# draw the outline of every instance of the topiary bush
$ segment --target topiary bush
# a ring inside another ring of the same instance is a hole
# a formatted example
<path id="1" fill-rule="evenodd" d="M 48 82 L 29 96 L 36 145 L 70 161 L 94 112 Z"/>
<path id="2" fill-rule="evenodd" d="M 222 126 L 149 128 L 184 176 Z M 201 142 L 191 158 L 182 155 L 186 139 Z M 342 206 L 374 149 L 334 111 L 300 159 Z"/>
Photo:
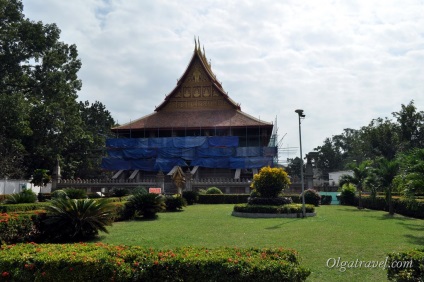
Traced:
<path id="1" fill-rule="evenodd" d="M 307 204 L 311 204 L 315 206 L 319 206 L 321 198 L 321 197 L 317 191 L 313 189 L 308 189 L 306 190 L 305 190 L 303 194 L 304 194 L 305 202 Z"/>
<path id="2" fill-rule="evenodd" d="M 187 202 L 184 198 L 179 195 L 174 195 L 170 196 L 166 196 L 165 198 L 166 210 L 169 211 L 178 211 L 183 209 L 183 207 L 187 206 Z"/>
<path id="3" fill-rule="evenodd" d="M 281 168 L 263 167 L 258 174 L 254 174 L 253 181 L 251 187 L 257 191 L 263 197 L 277 197 L 283 189 L 287 188 L 290 183 L 290 180 L 287 173 Z"/>
<path id="4" fill-rule="evenodd" d="M 183 191 L 182 195 L 183 197 L 186 201 L 188 205 L 192 205 L 198 202 L 199 200 L 199 193 L 198 193 L 194 191 Z"/>
<path id="5" fill-rule="evenodd" d="M 347 183 L 342 186 L 340 197 L 340 204 L 345 205 L 354 205 L 355 203 L 355 197 L 356 187 L 355 185 L 350 183 Z"/>
<path id="6" fill-rule="evenodd" d="M 215 187 L 210 187 L 206 190 L 206 194 L 223 194 L 223 193 L 219 188 Z"/>
<path id="7" fill-rule="evenodd" d="M 35 203 L 37 200 L 37 196 L 32 190 L 26 189 L 22 191 L 22 192 L 6 196 L 6 200 L 3 202 L 6 204 L 14 204 L 31 203 Z"/>

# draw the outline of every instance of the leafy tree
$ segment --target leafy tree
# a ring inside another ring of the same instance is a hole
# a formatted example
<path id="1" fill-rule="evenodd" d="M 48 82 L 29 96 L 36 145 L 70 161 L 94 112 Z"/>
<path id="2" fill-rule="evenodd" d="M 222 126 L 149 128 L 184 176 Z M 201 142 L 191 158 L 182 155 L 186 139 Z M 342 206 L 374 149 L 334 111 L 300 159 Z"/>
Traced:
<path id="1" fill-rule="evenodd" d="M 418 112 L 414 104 L 414 101 L 409 101 L 411 102 L 407 105 L 402 104 L 399 112 L 392 113 L 397 120 L 400 127 L 400 137 L 401 147 L 402 151 L 406 151 L 412 148 L 424 148 L 424 112 L 422 111 Z"/>
<path id="2" fill-rule="evenodd" d="M 301 176 L 300 174 L 301 164 L 301 160 L 299 157 L 295 157 L 287 160 L 288 162 L 286 169 L 285 169 L 289 176 L 293 178 L 298 178 L 299 180 Z"/>
<path id="3" fill-rule="evenodd" d="M 32 183 L 36 186 L 39 186 L 40 188 L 40 194 L 41 192 L 41 188 L 45 186 L 50 182 L 51 178 L 48 174 L 48 170 L 44 169 L 36 169 L 34 172 L 32 181 L 30 182 Z"/>
<path id="4" fill-rule="evenodd" d="M 416 148 L 409 152 L 402 154 L 398 156 L 399 169 L 399 173 L 395 178 L 395 182 L 399 189 L 404 192 L 406 196 L 410 198 L 414 198 L 416 194 L 420 194 L 424 193 L 424 149 Z"/>
<path id="5" fill-rule="evenodd" d="M 77 93 L 82 85 L 77 75 L 81 65 L 76 46 L 66 44 L 60 41 L 60 29 L 54 24 L 45 24 L 26 19 L 23 14 L 23 6 L 21 0 L 0 0 L 0 107 L 2 111 L 2 118 L 0 122 L 0 174 L 16 177 L 27 177 L 38 167 L 53 168 L 58 157 L 62 163 L 64 179 L 78 175 L 84 176 L 99 176 L 98 164 L 102 151 L 98 149 L 104 146 L 104 139 L 114 122 L 109 113 L 99 101 L 91 105 L 87 102 L 81 103 L 77 102 Z"/>

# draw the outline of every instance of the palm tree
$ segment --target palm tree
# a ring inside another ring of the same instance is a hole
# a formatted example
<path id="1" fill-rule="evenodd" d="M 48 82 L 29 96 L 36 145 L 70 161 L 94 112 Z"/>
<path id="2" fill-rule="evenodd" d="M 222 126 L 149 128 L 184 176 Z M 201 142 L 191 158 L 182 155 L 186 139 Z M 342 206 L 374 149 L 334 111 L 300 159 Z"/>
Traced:
<path id="1" fill-rule="evenodd" d="M 394 180 L 398 173 L 399 169 L 399 163 L 395 160 L 390 160 L 383 158 L 381 158 L 376 161 L 377 172 L 380 177 L 381 185 L 386 191 L 386 200 L 388 204 L 389 208 L 389 214 L 392 215 L 394 214 L 392 200 L 392 192 L 394 185 Z"/>
<path id="2" fill-rule="evenodd" d="M 362 209 L 362 193 L 365 181 L 369 173 L 369 169 L 371 164 L 371 161 L 364 161 L 360 163 L 360 164 L 353 168 L 353 172 L 352 183 L 356 185 L 357 188 L 359 193 L 358 208 L 358 209 Z"/>
<path id="3" fill-rule="evenodd" d="M 115 213 L 115 207 L 111 202 L 105 199 L 79 199 L 60 198 L 53 200 L 51 205 L 46 207 L 47 213 L 47 217 L 43 222 L 45 228 L 44 233 L 47 240 L 56 241 L 72 241 L 72 242 L 90 239 L 98 235 L 99 230 L 100 231 L 108 233 L 106 226 L 111 226 L 112 224 Z"/>

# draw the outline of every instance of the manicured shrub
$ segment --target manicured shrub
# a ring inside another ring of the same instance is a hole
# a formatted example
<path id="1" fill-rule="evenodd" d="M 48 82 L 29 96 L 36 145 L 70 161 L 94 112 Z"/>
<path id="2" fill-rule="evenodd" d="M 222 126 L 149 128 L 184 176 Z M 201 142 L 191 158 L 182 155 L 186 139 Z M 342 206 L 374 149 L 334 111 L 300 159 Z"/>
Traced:
<path id="1" fill-rule="evenodd" d="M 276 197 L 272 198 L 258 197 L 250 197 L 248 200 L 248 204 L 253 205 L 271 205 L 276 206 L 288 204 L 294 203 L 290 197 Z"/>
<path id="2" fill-rule="evenodd" d="M 115 207 L 106 199 L 59 199 L 51 201 L 51 205 L 46 207 L 47 214 L 46 217 L 41 219 L 39 228 L 42 238 L 49 242 L 71 242 L 84 241 L 93 238 L 98 235 L 98 231 L 107 232 L 106 226 L 111 225 L 115 214 Z"/>
<path id="3" fill-rule="evenodd" d="M 342 186 L 340 197 L 340 204 L 345 205 L 354 205 L 355 201 L 355 196 L 356 188 L 353 184 L 347 183 Z"/>
<path id="4" fill-rule="evenodd" d="M 14 204 L 6 204 L 0 205 L 0 211 L 1 213 L 20 212 L 36 210 L 40 210 L 51 204 L 48 202 L 43 202 L 41 203 L 34 203 Z"/>
<path id="5" fill-rule="evenodd" d="M 206 190 L 206 194 L 210 195 L 213 194 L 223 194 L 223 193 L 219 188 L 215 187 L 210 187 Z"/>
<path id="6" fill-rule="evenodd" d="M 332 200 L 332 196 L 330 195 L 321 195 L 321 204 L 324 205 L 331 205 Z"/>
<path id="7" fill-rule="evenodd" d="M 279 214 L 302 213 L 302 205 L 300 204 L 288 204 L 281 206 L 260 205 L 238 204 L 239 205 L 235 205 L 233 210 L 237 212 L 250 213 L 264 213 Z M 313 213 L 315 210 L 315 206 L 310 204 L 306 204 L 305 207 L 305 212 L 308 213 Z"/>
<path id="8" fill-rule="evenodd" d="M 166 210 L 169 211 L 176 211 L 184 209 L 182 208 L 188 205 L 185 199 L 179 195 L 173 195 L 171 196 L 166 196 L 165 198 Z"/>
<path id="9" fill-rule="evenodd" d="M 290 197 L 292 199 L 293 203 L 302 203 L 302 200 L 300 194 L 283 194 L 282 197 Z"/>
<path id="10" fill-rule="evenodd" d="M 420 218 L 424 219 L 424 201 L 420 200 L 413 201 L 403 198 L 396 198 L 392 200 L 393 208 L 394 212 L 402 215 L 416 218 Z M 383 197 L 376 197 L 374 200 L 370 197 L 362 197 L 362 206 L 365 208 L 377 210 L 388 211 L 388 205 L 386 199 Z M 358 200 L 356 196 L 354 206 Z"/>
<path id="11" fill-rule="evenodd" d="M 183 191 L 182 195 L 185 200 L 186 200 L 188 205 L 192 205 L 198 202 L 199 198 L 199 194 L 197 192 L 193 191 Z"/>
<path id="12" fill-rule="evenodd" d="M 53 191 L 51 194 L 52 199 L 57 199 L 61 198 L 64 199 L 68 197 L 65 191 L 61 189 L 60 189 Z"/>
<path id="13" fill-rule="evenodd" d="M 253 198 L 257 197 L 261 197 L 261 194 L 255 189 L 253 189 L 250 194 L 250 197 Z"/>
<path id="14" fill-rule="evenodd" d="M 283 189 L 285 189 L 290 184 L 290 180 L 287 173 L 281 168 L 263 167 L 258 174 L 254 175 L 252 184 L 251 188 L 255 189 L 263 197 L 277 197 Z"/>
<path id="15" fill-rule="evenodd" d="M 77 244 L 31 244 L 1 245 L 0 250 L 0 268 L 2 272 L 1 280 L 10 281 L 211 281 L 222 282 L 231 281 L 242 282 L 253 281 L 257 282 L 280 281 L 305 281 L 310 274 L 308 269 L 300 265 L 300 259 L 298 253 L 293 249 L 271 248 L 264 249 L 254 248 L 220 248 L 212 249 L 188 247 L 158 250 L 136 246 L 117 246 L 98 243 L 93 244 L 79 243 Z"/>
<path id="16" fill-rule="evenodd" d="M 149 219 L 155 218 L 157 213 L 166 210 L 165 199 L 162 195 L 154 194 L 147 194 L 139 193 L 135 194 L 128 198 L 128 202 L 126 203 L 128 212 L 134 211 L 134 216 L 142 216 Z"/>
<path id="17" fill-rule="evenodd" d="M 311 204 L 315 206 L 319 206 L 321 199 L 321 197 L 317 191 L 313 189 L 308 189 L 304 191 L 304 196 L 306 205 L 307 204 Z M 302 195 L 301 196 L 302 198 Z"/>
<path id="18" fill-rule="evenodd" d="M 424 248 L 395 253 L 388 253 L 387 270 L 387 278 L 392 281 L 423 281 L 424 277 Z"/>
<path id="19" fill-rule="evenodd" d="M 22 192 L 6 196 L 6 200 L 3 202 L 6 204 L 12 204 L 31 203 L 35 203 L 37 200 L 37 196 L 32 190 L 28 189 L 24 189 Z"/>

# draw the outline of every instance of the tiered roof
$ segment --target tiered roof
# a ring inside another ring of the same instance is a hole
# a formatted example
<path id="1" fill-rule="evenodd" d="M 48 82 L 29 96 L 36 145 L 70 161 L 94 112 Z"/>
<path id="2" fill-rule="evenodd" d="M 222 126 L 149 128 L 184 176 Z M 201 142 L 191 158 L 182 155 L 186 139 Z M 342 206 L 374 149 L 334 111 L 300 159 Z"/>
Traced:
<path id="1" fill-rule="evenodd" d="M 207 60 L 204 49 L 204 47 L 202 52 L 199 42 L 195 40 L 195 46 L 192 58 L 185 71 L 177 83 L 176 87 L 167 95 L 162 103 L 156 108 L 154 113 L 147 115 L 129 123 L 113 128 L 114 131 L 125 130 L 149 129 L 192 128 L 245 127 L 261 126 L 272 127 L 271 123 L 265 122 L 255 118 L 241 111 L 240 105 L 233 101 L 224 90 L 221 84 L 217 79 L 211 68 L 211 64 Z"/>

